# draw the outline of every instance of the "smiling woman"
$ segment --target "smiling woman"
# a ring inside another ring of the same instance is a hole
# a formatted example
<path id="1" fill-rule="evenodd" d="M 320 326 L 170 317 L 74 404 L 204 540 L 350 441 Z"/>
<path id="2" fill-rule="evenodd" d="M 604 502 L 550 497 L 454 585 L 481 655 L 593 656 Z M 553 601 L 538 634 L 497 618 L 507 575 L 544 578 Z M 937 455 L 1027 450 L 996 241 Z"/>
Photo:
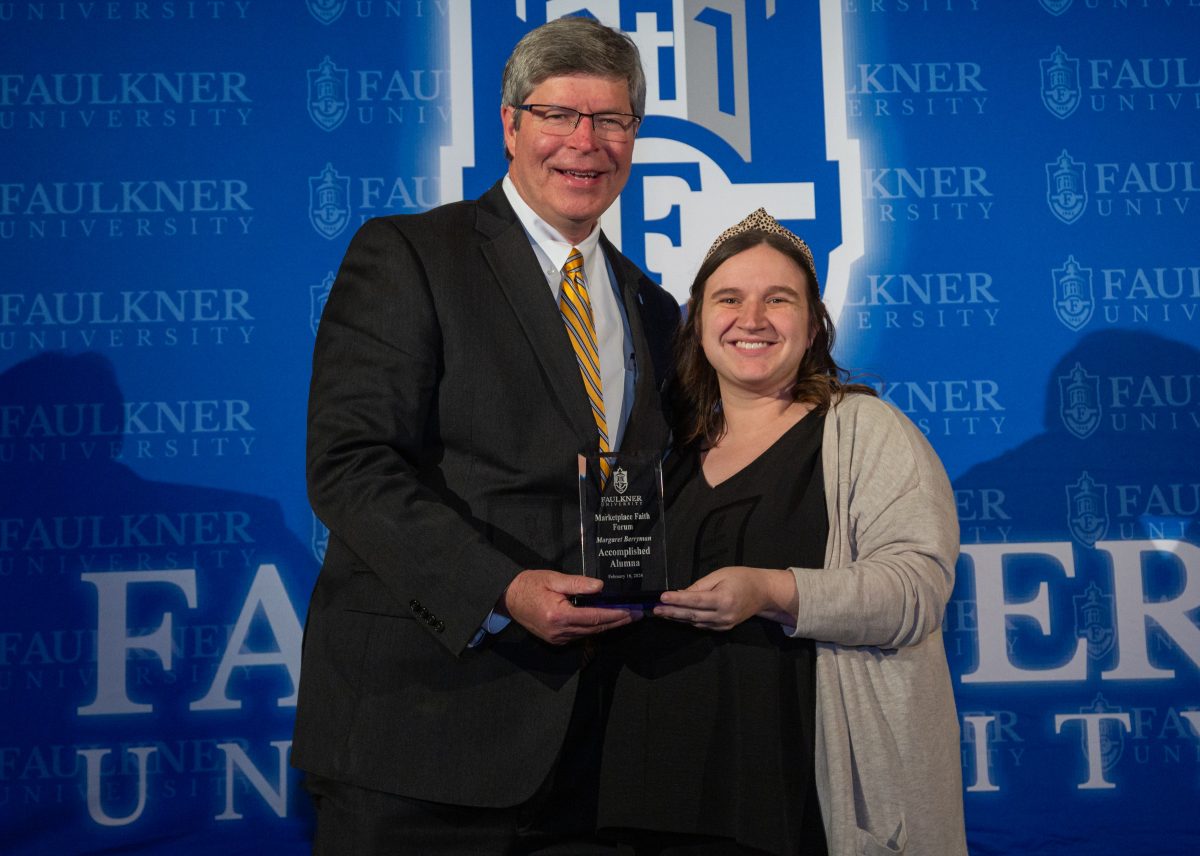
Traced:
<path id="1" fill-rule="evenodd" d="M 602 763 L 601 822 L 637 854 L 920 854 L 965 855 L 956 712 L 939 629 L 951 588 L 959 535 L 950 485 L 937 457 L 910 421 L 864 386 L 851 383 L 832 358 L 833 323 L 821 300 L 811 250 L 761 208 L 717 238 L 696 276 L 676 350 L 682 405 L 676 424 L 677 447 L 664 466 L 671 579 L 691 584 L 663 594 L 652 621 L 641 621 L 623 641 Z"/>
<path id="2" fill-rule="evenodd" d="M 799 364 L 813 337 L 813 329 L 806 303 L 806 275 L 803 269 L 786 255 L 767 244 L 759 244 L 729 259 L 718 267 L 710 278 L 699 309 L 701 344 L 706 357 L 717 373 L 723 401 L 733 396 L 776 396 L 787 393 L 794 382 Z"/>
<path id="3" fill-rule="evenodd" d="M 797 419 L 811 408 L 823 413 L 835 397 L 847 393 L 875 394 L 869 386 L 849 383 L 832 356 L 835 339 L 835 326 L 822 301 L 812 254 L 806 243 L 759 209 L 717 238 L 707 253 L 691 288 L 688 317 L 677 338 L 676 359 L 684 395 L 675 434 L 687 443 L 702 443 L 711 448 L 730 443 L 727 420 L 743 402 L 749 406 L 780 408 Z"/>

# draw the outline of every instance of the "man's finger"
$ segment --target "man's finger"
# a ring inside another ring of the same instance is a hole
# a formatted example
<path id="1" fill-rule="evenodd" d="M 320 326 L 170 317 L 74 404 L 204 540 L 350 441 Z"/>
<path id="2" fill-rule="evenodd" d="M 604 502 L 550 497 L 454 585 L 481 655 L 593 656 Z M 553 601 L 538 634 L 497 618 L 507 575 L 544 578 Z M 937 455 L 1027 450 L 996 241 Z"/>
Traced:
<path id="1" fill-rule="evenodd" d="M 572 610 L 570 623 L 579 626 L 598 626 L 612 623 L 629 616 L 629 611 L 624 609 L 591 607 L 579 607 Z"/>
<path id="2" fill-rule="evenodd" d="M 546 584 L 552 590 L 562 594 L 588 594 L 595 593 L 601 590 L 603 586 L 602 580 L 596 578 L 588 577 L 578 574 L 553 573 L 547 577 Z"/>
<path id="3" fill-rule="evenodd" d="M 568 626 L 577 631 L 582 631 L 586 633 L 598 632 L 628 623 L 633 620 L 630 611 L 622 609 L 589 607 L 573 608 L 568 620 Z"/>

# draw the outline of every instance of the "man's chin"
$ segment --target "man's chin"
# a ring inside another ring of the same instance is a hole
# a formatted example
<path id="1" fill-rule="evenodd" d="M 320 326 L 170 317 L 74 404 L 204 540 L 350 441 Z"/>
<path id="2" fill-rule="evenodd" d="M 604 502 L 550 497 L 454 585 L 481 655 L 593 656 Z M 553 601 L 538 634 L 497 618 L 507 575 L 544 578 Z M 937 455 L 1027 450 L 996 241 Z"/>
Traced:
<path id="1" fill-rule="evenodd" d="M 574 204 L 564 204 L 559 209 L 560 216 L 574 223 L 580 224 L 596 222 L 610 206 L 614 200 L 605 196 L 601 201 L 594 201 L 573 200 Z"/>

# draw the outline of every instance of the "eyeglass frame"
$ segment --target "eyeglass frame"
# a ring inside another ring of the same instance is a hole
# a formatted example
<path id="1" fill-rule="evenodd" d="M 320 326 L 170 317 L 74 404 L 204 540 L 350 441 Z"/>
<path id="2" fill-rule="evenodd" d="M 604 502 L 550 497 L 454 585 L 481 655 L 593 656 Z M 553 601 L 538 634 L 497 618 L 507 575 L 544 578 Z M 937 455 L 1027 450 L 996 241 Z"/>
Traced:
<path id="1" fill-rule="evenodd" d="M 572 108 L 559 105 L 535 103 L 531 104 L 509 105 L 515 110 L 528 112 L 542 123 L 539 128 L 541 132 L 553 136 L 569 136 L 576 131 L 584 118 L 591 120 L 593 132 L 600 138 L 613 142 L 631 142 L 635 139 L 643 117 L 635 114 L 612 111 L 602 111 L 594 113 L 588 113 Z M 632 127 L 626 131 L 630 137 L 614 139 L 603 135 L 596 125 L 595 116 L 623 117 L 632 120 Z M 567 114 L 576 114 L 577 118 L 565 134 L 557 134 L 546 129 L 546 120 L 533 112 L 535 108 L 561 111 Z"/>

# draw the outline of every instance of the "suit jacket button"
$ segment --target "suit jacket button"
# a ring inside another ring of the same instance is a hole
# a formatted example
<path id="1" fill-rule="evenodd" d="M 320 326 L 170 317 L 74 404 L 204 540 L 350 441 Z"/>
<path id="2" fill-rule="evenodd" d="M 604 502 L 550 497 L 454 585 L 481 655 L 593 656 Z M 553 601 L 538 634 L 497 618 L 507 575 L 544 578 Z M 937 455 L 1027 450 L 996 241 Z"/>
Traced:
<path id="1" fill-rule="evenodd" d="M 433 624 L 434 629 L 439 633 L 443 632 L 445 627 L 444 622 L 440 620 L 436 620 Z"/>
<path id="2" fill-rule="evenodd" d="M 409 601 L 409 606 L 412 611 L 417 612 L 421 609 L 421 605 L 419 601 L 415 599 Z"/>

